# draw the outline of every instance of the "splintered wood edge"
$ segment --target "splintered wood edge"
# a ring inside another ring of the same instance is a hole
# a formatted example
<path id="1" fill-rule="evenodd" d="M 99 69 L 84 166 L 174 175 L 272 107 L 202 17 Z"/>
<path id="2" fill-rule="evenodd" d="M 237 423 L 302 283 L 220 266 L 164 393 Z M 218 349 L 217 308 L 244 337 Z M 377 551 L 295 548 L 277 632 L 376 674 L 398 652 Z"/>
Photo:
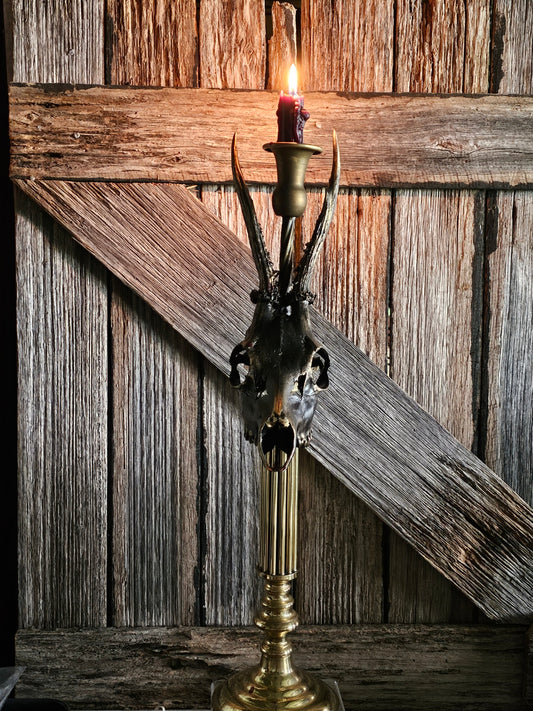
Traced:
<path id="1" fill-rule="evenodd" d="M 312 454 L 477 605 L 492 619 L 515 621 L 531 619 L 533 612 L 533 510 L 498 477 L 438 424 L 345 337 L 315 311 L 313 318 L 315 332 L 335 359 L 330 389 L 321 394 L 310 450 Z M 255 287 L 254 270 L 250 254 L 228 229 L 182 186 L 163 184 L 116 184 L 55 181 L 16 181 L 19 186 L 70 231 L 74 237 L 116 275 L 141 296 L 211 362 L 227 374 L 229 352 L 242 338 L 253 314 L 248 294 Z"/>
<path id="2" fill-rule="evenodd" d="M 231 183 L 230 146 L 233 133 L 238 135 L 239 151 L 247 181 L 274 185 L 276 178 L 274 160 L 261 149 L 263 143 L 275 140 L 277 93 L 264 91 L 154 88 L 146 89 L 52 85 L 10 85 L 11 174 L 12 178 L 200 183 Z M 328 182 L 333 129 L 337 131 L 342 159 L 341 186 L 385 188 L 406 187 L 489 188 L 533 188 L 533 97 L 490 95 L 444 95 L 354 94 L 335 92 L 313 92 L 305 96 L 311 116 L 306 126 L 305 141 L 324 147 L 324 155 L 313 158 L 306 173 L 307 186 L 321 186 Z"/>

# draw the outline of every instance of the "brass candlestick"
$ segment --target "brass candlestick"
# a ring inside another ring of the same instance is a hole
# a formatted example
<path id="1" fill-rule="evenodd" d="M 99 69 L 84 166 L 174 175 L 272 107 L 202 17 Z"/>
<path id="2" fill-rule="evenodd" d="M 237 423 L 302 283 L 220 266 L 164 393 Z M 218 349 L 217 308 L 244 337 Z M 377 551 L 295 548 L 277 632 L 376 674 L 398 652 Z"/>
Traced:
<path id="1" fill-rule="evenodd" d="M 292 143 L 270 143 L 263 147 L 276 155 L 278 183 L 272 199 L 275 212 L 283 217 L 279 272 L 273 270 L 251 199 L 240 169 L 234 138 L 232 153 L 233 172 L 259 277 L 259 290 L 251 295 L 256 307 L 253 320 L 244 340 L 236 346 L 231 356 L 231 382 L 241 390 L 246 437 L 258 446 L 261 457 L 259 574 L 264 580 L 264 591 L 255 623 L 264 633 L 259 663 L 216 685 L 212 695 L 212 711 L 343 711 L 342 701 L 335 687 L 293 667 L 292 648 L 286 637 L 298 624 L 291 593 L 291 584 L 297 573 L 298 447 L 307 444 L 318 391 L 328 386 L 329 358 L 324 348 L 314 341 L 309 322 L 309 284 L 312 269 L 332 219 L 339 185 L 340 163 L 335 134 L 333 167 L 322 211 L 312 237 L 298 266 L 294 267 L 294 221 L 305 209 L 307 198 L 303 184 L 306 168 L 311 155 L 321 152 L 318 147 Z"/>
<path id="2" fill-rule="evenodd" d="M 296 575 L 297 499 L 298 478 L 298 458 L 297 453 L 284 471 L 270 470 L 267 465 L 262 466 L 261 477 L 260 565 L 259 572 L 265 582 L 260 608 L 255 618 L 255 623 L 264 633 L 259 664 L 234 675 L 215 689 L 212 701 L 212 709 L 216 711 L 229 711 L 294 709 L 310 711 L 337 711 L 341 709 L 337 692 L 332 687 L 309 674 L 295 669 L 292 662 L 292 646 L 286 638 L 298 625 L 297 615 L 293 608 L 291 584 Z M 277 456 L 273 451 L 271 461 Z"/>

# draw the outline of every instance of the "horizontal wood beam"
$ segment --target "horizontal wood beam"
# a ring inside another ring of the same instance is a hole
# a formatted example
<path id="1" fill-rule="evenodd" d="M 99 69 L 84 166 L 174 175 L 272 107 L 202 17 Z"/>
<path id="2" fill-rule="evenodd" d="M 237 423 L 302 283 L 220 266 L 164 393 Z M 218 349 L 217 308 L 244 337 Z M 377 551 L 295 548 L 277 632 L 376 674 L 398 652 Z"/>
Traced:
<path id="1" fill-rule="evenodd" d="M 378 625 L 374 626 L 342 626 L 301 628 L 291 637 L 295 648 L 295 661 L 301 668 L 338 681 L 346 708 L 373 711 L 472 710 L 496 711 L 526 709 L 523 683 L 527 675 L 526 631 L 523 626 L 397 626 Z M 258 660 L 259 631 L 248 628 L 109 628 L 72 631 L 19 630 L 16 642 L 17 664 L 27 667 L 17 686 L 17 696 L 28 698 L 58 698 L 74 709 L 146 708 L 208 708 L 210 684 Z"/>
<path id="2" fill-rule="evenodd" d="M 311 446 L 312 454 L 481 608 L 489 617 L 500 620 L 524 620 L 533 617 L 533 511 L 501 479 L 449 434 L 332 325 L 314 311 L 313 325 L 332 357 L 331 387 L 321 395 Z M 71 232 L 76 239 L 146 301 L 217 367 L 229 374 L 228 355 L 242 338 L 253 313 L 248 293 L 257 285 L 250 251 L 183 186 L 172 184 L 124 184 L 56 181 L 16 181 L 20 187 Z"/>
<path id="3" fill-rule="evenodd" d="M 231 181 L 230 144 L 233 133 L 237 132 L 243 169 L 248 180 L 272 184 L 276 181 L 273 157 L 262 150 L 262 144 L 276 139 L 276 92 L 193 89 L 137 89 L 43 85 L 12 85 L 10 91 L 11 176 L 15 178 L 124 181 L 175 181 L 185 183 L 218 183 Z M 339 135 L 342 157 L 342 186 L 393 188 L 406 187 L 533 188 L 533 97 L 490 95 L 425 95 L 322 93 L 314 92 L 304 98 L 312 116 L 305 127 L 305 141 L 322 146 L 325 154 L 312 159 L 307 174 L 308 185 L 323 185 L 328 179 L 331 156 L 331 135 L 334 128 Z"/>

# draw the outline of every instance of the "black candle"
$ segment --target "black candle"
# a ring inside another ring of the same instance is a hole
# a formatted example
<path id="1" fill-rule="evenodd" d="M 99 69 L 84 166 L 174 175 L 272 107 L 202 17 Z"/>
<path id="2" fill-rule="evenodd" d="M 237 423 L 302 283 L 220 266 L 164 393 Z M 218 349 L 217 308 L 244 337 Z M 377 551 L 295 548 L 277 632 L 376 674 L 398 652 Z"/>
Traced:
<path id="1" fill-rule="evenodd" d="M 310 115 L 304 108 L 304 97 L 297 93 L 297 77 L 295 64 L 292 64 L 289 74 L 289 94 L 284 94 L 283 90 L 280 95 L 277 112 L 278 120 L 278 142 L 290 142 L 303 143 L 303 132 L 305 123 Z"/>

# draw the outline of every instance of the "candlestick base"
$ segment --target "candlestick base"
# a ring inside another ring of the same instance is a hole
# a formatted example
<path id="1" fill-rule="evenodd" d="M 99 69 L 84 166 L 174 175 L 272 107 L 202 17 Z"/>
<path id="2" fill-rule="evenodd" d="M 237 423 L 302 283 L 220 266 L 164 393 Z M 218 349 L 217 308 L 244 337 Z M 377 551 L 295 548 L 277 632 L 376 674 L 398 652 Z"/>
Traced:
<path id="1" fill-rule="evenodd" d="M 212 686 L 212 696 L 211 711 L 294 711 L 345 711 L 336 681 L 318 679 L 309 674 L 294 672 L 299 677 L 293 683 L 282 688 L 278 687 L 279 679 L 276 683 L 274 690 L 263 682 L 258 668 L 241 672 L 228 679 L 215 682 Z"/>
<path id="2" fill-rule="evenodd" d="M 286 636 L 296 628 L 298 621 L 290 591 L 294 573 L 283 575 L 262 574 L 265 584 L 260 608 L 254 622 L 265 634 L 261 647 L 261 658 L 258 665 L 235 674 L 214 689 L 212 697 L 212 711 L 342 711 L 342 703 L 332 687 L 312 675 L 295 668 L 292 663 L 292 648 Z"/>

